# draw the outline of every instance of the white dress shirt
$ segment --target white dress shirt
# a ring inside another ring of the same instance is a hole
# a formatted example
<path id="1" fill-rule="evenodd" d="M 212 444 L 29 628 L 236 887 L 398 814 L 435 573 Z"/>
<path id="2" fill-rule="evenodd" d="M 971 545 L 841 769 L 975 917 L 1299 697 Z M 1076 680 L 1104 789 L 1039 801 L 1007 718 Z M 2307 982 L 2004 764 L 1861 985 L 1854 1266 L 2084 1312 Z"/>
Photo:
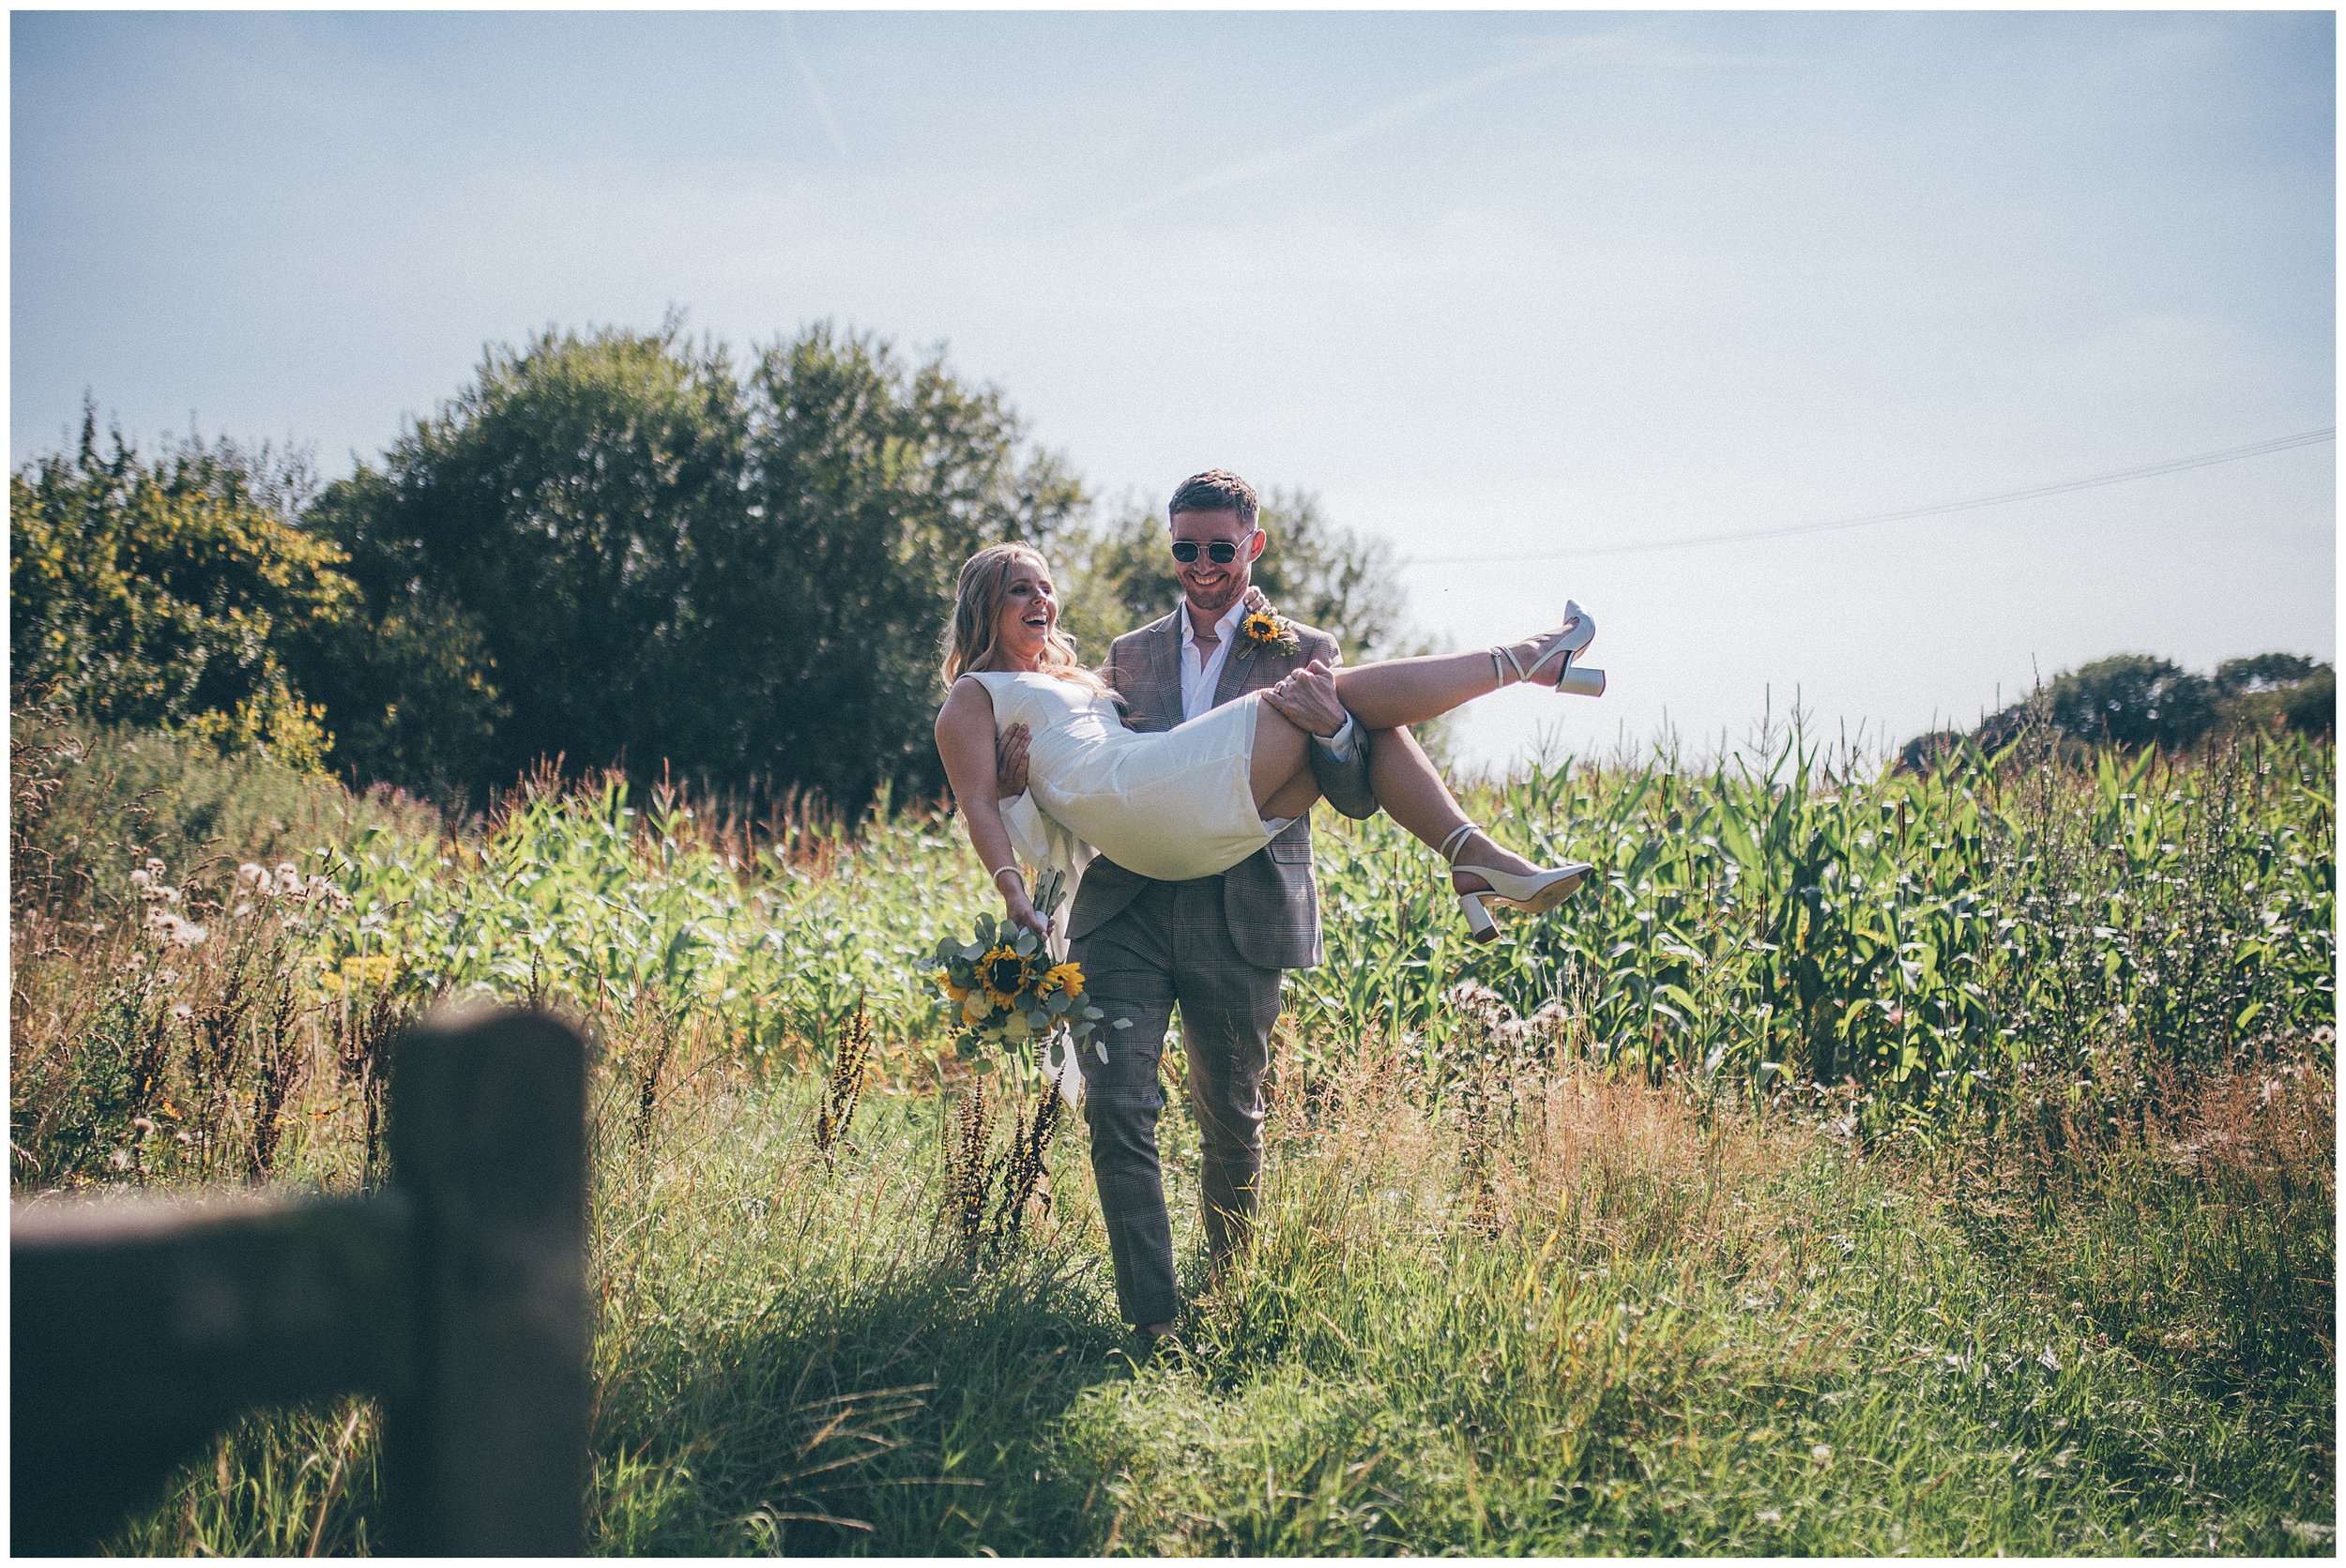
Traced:
<path id="1" fill-rule="evenodd" d="M 1210 710 L 1246 606 L 1243 595 L 1219 617 L 1215 629 L 1218 641 L 1210 654 L 1196 642 L 1188 603 L 1185 598 L 1179 608 L 1181 638 L 1179 667 L 1183 723 L 1192 720 Z M 1332 737 L 1314 736 L 1314 740 L 1339 763 L 1349 762 L 1358 727 L 1348 710 L 1340 729 Z"/>
<path id="2" fill-rule="evenodd" d="M 1218 639 L 1210 653 L 1195 640 L 1191 612 L 1185 599 L 1180 608 L 1181 648 L 1179 662 L 1183 722 L 1196 718 L 1212 708 L 1214 693 L 1228 659 L 1238 624 L 1246 612 L 1242 595 L 1217 620 L 1214 630 Z"/>

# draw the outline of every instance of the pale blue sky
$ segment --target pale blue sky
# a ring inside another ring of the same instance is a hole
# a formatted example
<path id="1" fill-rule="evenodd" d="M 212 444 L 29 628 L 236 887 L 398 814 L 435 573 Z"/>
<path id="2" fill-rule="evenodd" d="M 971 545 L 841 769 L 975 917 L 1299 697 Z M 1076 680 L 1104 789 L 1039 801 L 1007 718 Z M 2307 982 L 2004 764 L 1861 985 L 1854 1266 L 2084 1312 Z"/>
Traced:
<path id="1" fill-rule="evenodd" d="M 2320 428 L 2335 419 L 2334 19 L 2326 13 L 227 14 L 17 13 L 12 18 L 12 461 L 59 445 L 86 388 L 138 435 L 169 428 L 313 442 L 328 473 L 373 455 L 466 379 L 483 346 L 549 325 L 655 325 L 671 306 L 739 349 L 827 317 L 916 345 L 943 343 L 962 374 L 996 383 L 1104 497 L 1162 497 L 1181 476 L 1211 464 L 1318 492 L 1334 517 L 1423 556 L 1547 550 L 1807 521 L 1979 495 Z M 1470 757 L 1502 763 L 1542 729 L 1582 751 L 1674 721 L 1692 738 L 1744 732 L 1768 693 L 1895 739 L 2110 651 L 2157 651 L 2197 666 L 2268 647 L 2335 654 L 2335 447 L 2320 445 L 2230 465 L 1941 519 L 1804 540 L 1539 564 L 1410 568 L 1418 620 L 1466 647 L 1553 622 L 1569 593 L 1596 614 L 1614 692 L 1597 703 L 1503 693 L 1459 726 Z"/>

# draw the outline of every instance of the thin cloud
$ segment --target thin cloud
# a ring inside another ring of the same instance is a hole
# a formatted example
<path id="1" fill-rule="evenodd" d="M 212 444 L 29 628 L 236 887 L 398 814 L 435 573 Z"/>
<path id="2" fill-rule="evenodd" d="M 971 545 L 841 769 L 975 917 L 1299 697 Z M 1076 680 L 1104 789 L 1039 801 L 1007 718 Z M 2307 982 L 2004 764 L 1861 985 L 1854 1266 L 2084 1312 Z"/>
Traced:
<path id="1" fill-rule="evenodd" d="M 1153 210 L 1198 193 L 1291 172 L 1359 144 L 1385 130 L 1440 107 L 1481 93 L 1504 83 L 1540 72 L 1611 40 L 1592 38 L 1574 42 L 1459 78 L 1403 99 L 1341 128 L 1297 145 L 1257 156 L 1191 178 L 1110 212 L 1105 221 L 1118 221 Z"/>
<path id="2" fill-rule="evenodd" d="M 820 120 L 842 162 L 848 161 L 849 155 L 821 84 L 800 48 L 790 14 L 786 12 L 783 16 L 784 34 L 788 53 L 804 80 Z"/>

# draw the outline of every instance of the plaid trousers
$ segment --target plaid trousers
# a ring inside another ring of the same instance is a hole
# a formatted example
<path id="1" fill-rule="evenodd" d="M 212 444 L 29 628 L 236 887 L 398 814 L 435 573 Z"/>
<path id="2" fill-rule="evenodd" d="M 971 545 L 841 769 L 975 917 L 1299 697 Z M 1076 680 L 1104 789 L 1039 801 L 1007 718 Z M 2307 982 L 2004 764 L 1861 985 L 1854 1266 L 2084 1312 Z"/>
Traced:
<path id="1" fill-rule="evenodd" d="M 1202 1208 L 1209 1247 L 1217 1259 L 1242 1241 L 1256 1212 L 1270 1033 L 1280 1009 L 1281 970 L 1248 962 L 1234 943 L 1226 912 L 1222 875 L 1187 882 L 1150 882 L 1124 906 L 1071 945 L 1094 1002 L 1106 1015 L 1107 1062 L 1081 1054 L 1093 1172 L 1111 1253 L 1120 1313 L 1135 1328 L 1172 1320 L 1178 1306 L 1171 1240 L 1155 1129 L 1165 1103 L 1159 1069 L 1172 1010 L 1180 1005 L 1191 1104 L 1203 1143 Z"/>

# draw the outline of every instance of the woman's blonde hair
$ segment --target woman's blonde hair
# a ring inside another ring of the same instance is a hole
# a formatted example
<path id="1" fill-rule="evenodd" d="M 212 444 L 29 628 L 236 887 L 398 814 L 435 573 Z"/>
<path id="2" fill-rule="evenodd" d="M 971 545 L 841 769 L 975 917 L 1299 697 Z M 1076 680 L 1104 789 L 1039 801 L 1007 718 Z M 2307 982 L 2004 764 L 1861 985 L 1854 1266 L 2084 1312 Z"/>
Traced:
<path id="1" fill-rule="evenodd" d="M 1022 561 L 1030 562 L 1049 576 L 1048 565 L 1040 553 L 1028 545 L 1013 543 L 987 547 L 970 557 L 960 571 L 953 614 L 944 639 L 943 679 L 949 688 L 961 674 L 986 668 L 995 653 L 997 626 L 1013 566 Z M 1099 690 L 1106 689 L 1078 660 L 1073 642 L 1055 623 L 1048 634 L 1041 660 L 1041 671 Z"/>

